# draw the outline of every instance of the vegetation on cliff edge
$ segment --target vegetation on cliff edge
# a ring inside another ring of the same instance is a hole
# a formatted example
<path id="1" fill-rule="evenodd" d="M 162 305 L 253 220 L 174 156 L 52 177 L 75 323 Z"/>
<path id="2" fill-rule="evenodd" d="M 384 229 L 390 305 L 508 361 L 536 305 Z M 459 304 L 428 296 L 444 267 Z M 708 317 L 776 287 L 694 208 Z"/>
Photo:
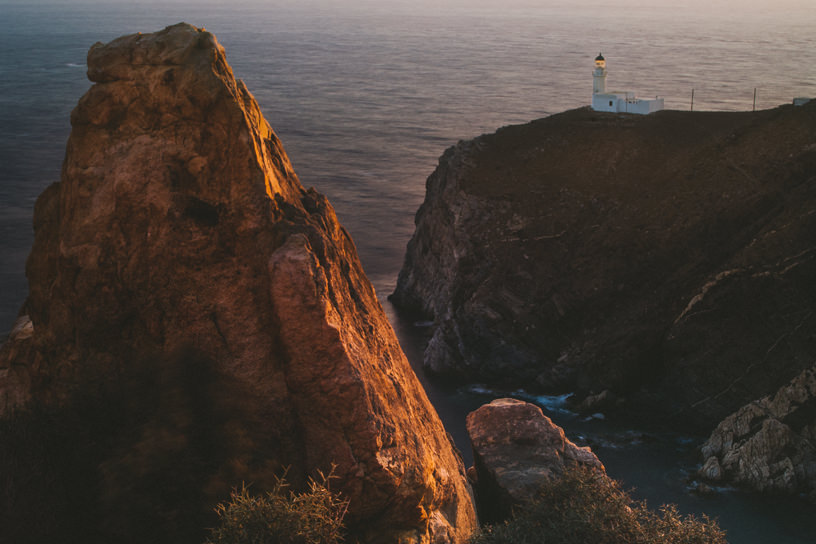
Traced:
<path id="1" fill-rule="evenodd" d="M 682 517 L 673 505 L 662 506 L 659 513 L 648 509 L 645 502 L 634 501 L 618 482 L 591 470 L 578 468 L 568 471 L 563 476 L 542 487 L 537 500 L 518 509 L 512 519 L 500 525 L 486 527 L 483 533 L 473 538 L 471 544 L 626 544 L 726 544 L 725 533 L 716 522 L 705 516 L 700 520 L 693 516 Z"/>
<path id="2" fill-rule="evenodd" d="M 310 479 L 307 491 L 296 493 L 290 489 L 284 478 L 279 479 L 272 490 L 263 495 L 251 495 L 245 485 L 232 491 L 230 501 L 217 505 L 216 512 L 220 520 L 218 526 L 213 529 L 207 544 L 335 544 L 342 541 L 343 520 L 349 503 L 330 490 L 328 484 L 331 474 L 327 476 L 321 473 L 318 481 Z"/>

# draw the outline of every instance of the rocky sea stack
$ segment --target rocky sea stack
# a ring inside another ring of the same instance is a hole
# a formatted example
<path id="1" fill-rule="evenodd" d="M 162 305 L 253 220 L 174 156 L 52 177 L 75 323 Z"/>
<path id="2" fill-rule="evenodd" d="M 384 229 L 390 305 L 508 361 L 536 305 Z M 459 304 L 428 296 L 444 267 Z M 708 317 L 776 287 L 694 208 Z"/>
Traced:
<path id="1" fill-rule="evenodd" d="M 44 191 L 35 206 L 35 242 L 26 268 L 31 290 L 14 331 L 0 351 L 0 484 L 3 536 L 15 542 L 201 542 L 213 520 L 212 507 L 243 481 L 260 493 L 288 468 L 287 478 L 296 487 L 318 471 L 335 470 L 331 486 L 350 501 L 346 522 L 354 542 L 461 542 L 475 529 L 475 515 L 462 463 L 406 360 L 361 267 L 353 244 L 325 197 L 301 186 L 281 145 L 242 82 L 236 81 L 213 34 L 181 23 L 154 34 L 135 34 L 90 48 L 87 75 L 95 83 L 75 108 L 61 181 Z"/>
<path id="2" fill-rule="evenodd" d="M 425 352 L 425 366 L 433 372 L 459 380 L 559 392 L 576 391 L 586 396 L 602 394 L 661 421 L 707 431 L 745 404 L 777 390 L 816 361 L 816 103 L 783 107 L 767 111 L 735 113 L 665 111 L 643 116 L 574 110 L 463 142 L 445 152 L 427 183 L 426 199 L 416 216 L 416 226 L 392 301 L 434 319 L 436 328 Z"/>

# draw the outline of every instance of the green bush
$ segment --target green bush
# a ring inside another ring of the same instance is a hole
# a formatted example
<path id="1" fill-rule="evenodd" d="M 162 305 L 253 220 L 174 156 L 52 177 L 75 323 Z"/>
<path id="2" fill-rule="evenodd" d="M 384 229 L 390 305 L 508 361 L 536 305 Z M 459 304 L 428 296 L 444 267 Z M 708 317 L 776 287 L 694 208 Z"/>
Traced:
<path id="1" fill-rule="evenodd" d="M 644 502 L 634 501 L 620 486 L 618 482 L 588 469 L 573 469 L 543 487 L 536 500 L 516 510 L 512 519 L 503 524 L 484 528 L 483 532 L 470 541 L 474 544 L 726 544 L 725 533 L 716 523 L 704 515 L 701 521 L 693 516 L 682 517 L 674 506 L 663 506 L 659 513 L 650 511 Z"/>
<path id="2" fill-rule="evenodd" d="M 217 506 L 216 512 L 220 520 L 219 525 L 214 529 L 206 544 L 334 544 L 342 541 L 343 518 L 346 512 L 348 503 L 329 490 L 328 485 L 329 476 L 325 476 L 321 473 L 319 482 L 310 478 L 307 492 L 296 493 L 290 490 L 284 478 L 278 479 L 272 491 L 260 496 L 251 495 L 245 485 L 233 491 L 230 500 Z"/>

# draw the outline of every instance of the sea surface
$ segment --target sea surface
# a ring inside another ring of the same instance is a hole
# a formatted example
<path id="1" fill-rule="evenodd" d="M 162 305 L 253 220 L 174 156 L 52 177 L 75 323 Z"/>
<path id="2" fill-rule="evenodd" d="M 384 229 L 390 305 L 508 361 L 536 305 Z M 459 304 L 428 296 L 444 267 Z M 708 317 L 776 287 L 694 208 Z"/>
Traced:
<path id="1" fill-rule="evenodd" d="M 460 140 L 590 103 L 593 59 L 600 51 L 606 56 L 610 88 L 635 91 L 643 97 L 663 96 L 667 108 L 683 110 L 693 109 L 731 111 L 771 108 L 801 96 L 816 96 L 816 4 L 813 0 L 660 2 L 654 1 L 437 0 L 174 1 L 0 0 L 0 337 L 10 329 L 28 290 L 23 271 L 32 240 L 31 217 L 36 196 L 59 177 L 72 108 L 90 85 L 84 74 L 88 46 L 134 32 L 151 32 L 183 20 L 215 32 L 237 77 L 244 80 L 282 141 L 303 184 L 327 194 L 354 239 L 364 265 L 412 363 L 419 366 L 427 329 L 400 318 L 384 297 L 393 290 L 415 214 L 424 197 L 425 182 L 443 151 Z M 655 506 L 667 501 L 679 503 L 682 512 L 716 515 L 734 543 L 816 543 L 816 509 L 797 500 L 754 497 L 726 489 L 709 498 L 688 493 L 684 478 L 695 465 L 694 446 L 700 439 L 641 429 L 621 428 L 600 419 L 584 421 L 564 410 L 560 398 L 534 398 L 574 439 L 591 444 L 613 475 Z M 470 459 L 463 415 L 499 394 L 527 397 L 524 392 L 499 392 L 476 386 L 452 389 L 429 381 L 419 372 L 429 394 L 466 458 Z"/>

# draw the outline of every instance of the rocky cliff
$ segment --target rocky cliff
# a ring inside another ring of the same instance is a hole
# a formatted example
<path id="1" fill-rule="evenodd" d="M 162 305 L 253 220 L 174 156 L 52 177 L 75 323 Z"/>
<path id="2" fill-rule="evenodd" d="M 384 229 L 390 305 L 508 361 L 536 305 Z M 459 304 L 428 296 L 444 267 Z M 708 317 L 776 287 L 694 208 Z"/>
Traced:
<path id="1" fill-rule="evenodd" d="M 659 416 L 676 415 L 676 421 L 709 429 L 737 408 L 778 388 L 812 363 L 816 350 L 816 243 L 816 104 L 757 112 L 731 113 L 666 111 L 647 116 L 601 113 L 582 108 L 462 142 L 444 153 L 435 172 L 428 178 L 426 198 L 416 217 L 416 226 L 392 301 L 433 318 L 436 326 L 424 356 L 429 371 L 466 381 L 588 393 L 606 390 Z"/>
<path id="2" fill-rule="evenodd" d="M 75 107 L 61 180 L 44 191 L 34 209 L 35 243 L 26 267 L 31 290 L 14 331 L 0 352 L 0 484 L 3 536 L 15 541 L 170 542 L 201 542 L 215 503 L 227 497 L 231 488 L 246 481 L 259 494 L 288 468 L 287 479 L 298 487 L 310 475 L 336 467 L 331 486 L 351 501 L 346 523 L 355 542 L 462 542 L 475 527 L 475 514 L 461 461 L 406 360 L 361 267 L 353 244 L 324 196 L 301 186 L 283 149 L 243 82 L 236 81 L 213 34 L 181 23 L 154 34 L 135 34 L 90 48 L 87 74 L 94 84 Z"/>
<path id="3" fill-rule="evenodd" d="M 705 463 L 699 473 L 706 479 L 717 483 L 728 482 L 761 491 L 808 494 L 812 500 L 816 499 L 816 364 L 804 371 L 773 394 L 748 404 L 726 418 L 718 425 L 701 449 Z"/>

